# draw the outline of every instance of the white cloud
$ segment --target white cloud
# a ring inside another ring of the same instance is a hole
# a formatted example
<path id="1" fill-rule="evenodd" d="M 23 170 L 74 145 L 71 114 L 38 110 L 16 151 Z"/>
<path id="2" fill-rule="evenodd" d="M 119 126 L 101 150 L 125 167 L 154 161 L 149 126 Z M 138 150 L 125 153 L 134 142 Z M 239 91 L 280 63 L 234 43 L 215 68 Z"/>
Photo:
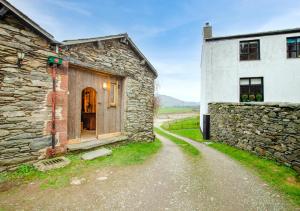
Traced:
<path id="1" fill-rule="evenodd" d="M 8 1 L 19 9 L 31 19 L 41 26 L 41 27 L 45 29 L 51 34 L 56 34 L 60 29 L 64 28 L 61 20 L 54 15 L 52 14 L 48 14 L 43 10 L 46 8 L 41 5 L 40 6 L 41 1 L 34 0 L 24 1 L 14 0 L 10 0 Z"/>
<path id="2" fill-rule="evenodd" d="M 75 12 L 79 14 L 87 16 L 91 16 L 92 14 L 89 9 L 85 9 L 84 6 L 89 4 L 81 4 L 74 2 L 72 2 L 64 0 L 43 0 L 46 2 L 50 4 L 53 4 L 64 9 Z"/>
<path id="3" fill-rule="evenodd" d="M 159 73 L 158 82 L 159 86 L 158 93 L 167 95 L 175 97 L 183 100 L 190 101 L 199 101 L 200 97 L 200 57 L 199 61 L 195 61 L 182 58 L 181 59 L 163 60 L 152 60 Z"/>

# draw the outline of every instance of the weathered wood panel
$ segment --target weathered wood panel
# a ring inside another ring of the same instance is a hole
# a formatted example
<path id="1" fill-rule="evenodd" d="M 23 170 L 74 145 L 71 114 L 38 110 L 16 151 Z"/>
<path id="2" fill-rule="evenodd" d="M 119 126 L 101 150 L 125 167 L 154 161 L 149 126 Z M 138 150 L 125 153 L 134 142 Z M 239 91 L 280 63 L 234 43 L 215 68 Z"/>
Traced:
<path id="1" fill-rule="evenodd" d="M 93 88 L 96 92 L 96 105 L 97 103 L 96 112 L 96 135 L 119 132 L 121 131 L 121 121 L 122 99 L 122 89 L 119 85 L 118 94 L 118 101 L 116 106 L 110 106 L 108 96 L 109 90 L 103 90 L 103 83 L 106 82 L 107 83 L 111 80 L 118 81 L 119 84 L 122 84 L 122 79 L 112 76 L 103 74 L 99 74 L 95 72 L 86 70 L 71 66 L 69 70 L 69 95 L 68 102 L 69 106 L 68 113 L 68 139 L 75 139 L 80 138 L 81 110 L 81 97 L 83 89 L 89 87 Z"/>

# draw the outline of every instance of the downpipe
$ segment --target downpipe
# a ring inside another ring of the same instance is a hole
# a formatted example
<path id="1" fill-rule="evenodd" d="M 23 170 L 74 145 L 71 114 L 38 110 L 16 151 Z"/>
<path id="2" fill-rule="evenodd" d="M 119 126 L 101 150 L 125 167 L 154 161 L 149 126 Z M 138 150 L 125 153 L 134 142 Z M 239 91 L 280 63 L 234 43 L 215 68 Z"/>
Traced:
<path id="1" fill-rule="evenodd" d="M 56 120 L 55 122 L 56 114 L 56 78 L 57 64 L 53 64 L 51 68 L 52 70 L 52 81 L 53 85 L 52 92 L 52 116 L 51 129 L 52 141 L 51 146 L 52 144 L 52 149 L 55 149 L 55 145 L 56 131 Z"/>

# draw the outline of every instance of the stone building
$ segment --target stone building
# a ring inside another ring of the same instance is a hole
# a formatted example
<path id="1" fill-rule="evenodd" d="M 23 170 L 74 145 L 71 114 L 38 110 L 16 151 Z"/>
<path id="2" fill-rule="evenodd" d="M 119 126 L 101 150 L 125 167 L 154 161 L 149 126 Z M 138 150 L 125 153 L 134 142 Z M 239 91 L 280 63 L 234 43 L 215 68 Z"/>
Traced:
<path id="1" fill-rule="evenodd" d="M 71 40 L 60 43 L 50 34 L 5 0 L 0 0 L 0 155 L 0 170 L 4 170 L 20 163 L 35 160 L 41 155 L 41 151 L 55 143 L 55 149 L 64 150 L 75 145 L 95 146 L 116 141 L 150 141 L 154 139 L 153 128 L 153 115 L 154 81 L 158 73 L 129 37 L 125 34 L 87 39 Z M 50 66 L 48 57 L 52 57 L 52 63 L 59 63 Z M 56 77 L 54 90 L 52 77 Z M 60 62 L 59 58 L 63 58 L 62 65 Z M 51 137 L 55 137 L 54 142 Z"/>

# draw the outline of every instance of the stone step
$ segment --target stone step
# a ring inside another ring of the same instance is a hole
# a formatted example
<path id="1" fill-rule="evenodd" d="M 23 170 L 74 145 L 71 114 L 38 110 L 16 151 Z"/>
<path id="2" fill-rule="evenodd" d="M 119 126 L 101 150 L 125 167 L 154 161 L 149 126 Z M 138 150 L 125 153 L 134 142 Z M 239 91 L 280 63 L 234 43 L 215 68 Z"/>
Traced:
<path id="1" fill-rule="evenodd" d="M 88 141 L 83 142 L 74 144 L 68 144 L 67 146 L 67 150 L 70 151 L 81 151 L 88 150 L 102 146 L 119 142 L 123 141 L 128 140 L 128 137 L 123 135 L 119 136 L 113 137 L 111 137 L 99 140 L 100 139 L 95 139 Z"/>
<path id="2" fill-rule="evenodd" d="M 104 148 L 102 148 L 97 150 L 89 152 L 83 154 L 81 158 L 84 160 L 92 160 L 96 158 L 101 157 L 107 156 L 112 154 L 112 151 L 108 149 Z"/>

